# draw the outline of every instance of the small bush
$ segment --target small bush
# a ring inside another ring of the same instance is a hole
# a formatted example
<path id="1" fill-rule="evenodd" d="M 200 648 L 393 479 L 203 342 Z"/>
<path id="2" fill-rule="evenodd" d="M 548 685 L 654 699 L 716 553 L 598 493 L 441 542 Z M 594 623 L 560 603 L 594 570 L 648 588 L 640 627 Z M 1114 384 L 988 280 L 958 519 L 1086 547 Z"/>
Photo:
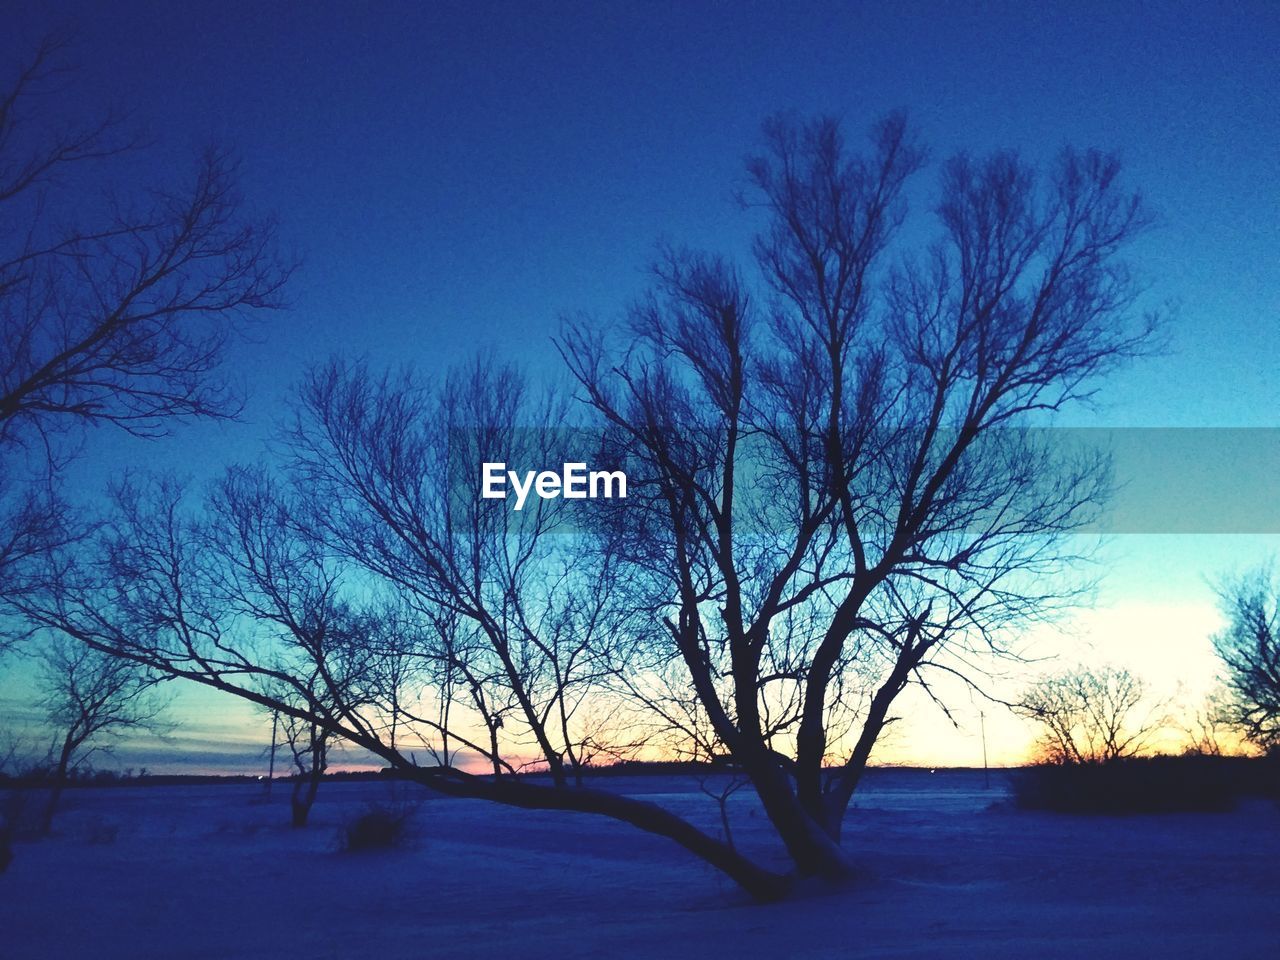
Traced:
<path id="1" fill-rule="evenodd" d="M 119 833 L 119 825 L 107 822 L 99 818 L 95 818 L 86 825 L 85 836 L 86 842 L 91 845 L 107 845 L 116 843 Z"/>
<path id="2" fill-rule="evenodd" d="M 1013 778 L 1014 800 L 1020 808 L 1072 813 L 1102 814 L 1223 811 L 1231 808 L 1237 799 L 1246 794 L 1270 793 L 1269 770 L 1260 761 L 1241 758 L 1189 755 L 1123 759 L 1097 764 L 1048 764 L 1022 770 Z"/>
<path id="3" fill-rule="evenodd" d="M 348 852 L 354 852 L 391 849 L 401 845 L 407 837 L 407 823 L 412 810 L 406 807 L 383 805 L 372 805 L 344 826 L 342 834 L 342 849 Z"/>

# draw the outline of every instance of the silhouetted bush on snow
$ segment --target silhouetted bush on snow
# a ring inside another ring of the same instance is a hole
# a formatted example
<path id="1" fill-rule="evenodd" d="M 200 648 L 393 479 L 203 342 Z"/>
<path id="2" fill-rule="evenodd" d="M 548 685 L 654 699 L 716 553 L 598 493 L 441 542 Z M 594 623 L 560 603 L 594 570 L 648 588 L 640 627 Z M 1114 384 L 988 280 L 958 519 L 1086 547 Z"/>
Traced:
<path id="1" fill-rule="evenodd" d="M 1020 808 L 1060 812 L 1102 814 L 1215 811 L 1228 810 L 1244 795 L 1277 795 L 1277 764 L 1271 759 L 1189 755 L 1119 759 L 1103 763 L 1044 764 L 1017 772 L 1013 778 L 1014 800 Z"/>
<path id="2" fill-rule="evenodd" d="M 342 832 L 342 849 L 348 852 L 354 852 L 391 849 L 400 846 L 407 838 L 407 825 L 412 809 L 406 806 L 377 804 L 370 806 L 345 825 Z"/>

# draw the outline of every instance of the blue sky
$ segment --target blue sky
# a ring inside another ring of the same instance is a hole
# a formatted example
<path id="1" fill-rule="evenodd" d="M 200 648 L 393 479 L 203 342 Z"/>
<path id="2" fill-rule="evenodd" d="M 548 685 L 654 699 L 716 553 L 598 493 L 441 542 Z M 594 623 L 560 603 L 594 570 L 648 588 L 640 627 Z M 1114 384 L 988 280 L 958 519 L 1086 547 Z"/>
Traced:
<path id="1" fill-rule="evenodd" d="M 1280 43 L 1280 6 L 1268 3 L 879 4 L 791 3 L 202 3 L 34 3 L 7 15 L 0 57 L 8 65 L 52 24 L 76 25 L 79 110 L 123 104 L 148 131 L 156 147 L 117 171 L 125 187 L 183 173 L 193 148 L 213 138 L 234 148 L 244 162 L 244 190 L 253 206 L 278 215 L 285 243 L 303 257 L 287 311 L 272 316 L 231 359 L 251 390 L 245 424 L 184 428 L 162 444 L 139 445 L 105 433 L 92 439 L 82 475 L 92 485 L 127 463 L 180 464 L 195 471 L 256 454 L 288 386 L 309 364 L 337 351 L 438 366 L 487 343 L 542 370 L 554 366 L 549 341 L 564 313 L 614 314 L 644 286 L 643 268 L 659 238 L 738 254 L 747 247 L 752 222 L 732 201 L 762 117 L 776 110 L 835 113 L 855 133 L 888 109 L 905 108 L 937 161 L 954 151 L 1014 147 L 1042 159 L 1068 144 L 1116 150 L 1160 217 L 1133 252 L 1152 301 L 1177 304 L 1169 351 L 1113 378 L 1097 411 L 1078 413 L 1069 422 L 1118 426 L 1280 426 L 1280 81 L 1274 53 Z M 1276 536 L 1231 537 L 1116 537 L 1102 603 L 1148 603 L 1173 594 L 1207 617 L 1213 601 L 1204 576 L 1275 553 Z M 916 186 L 917 209 L 927 209 L 934 179 L 929 171 Z M 1196 640 L 1188 635 L 1172 656 L 1191 657 Z"/>

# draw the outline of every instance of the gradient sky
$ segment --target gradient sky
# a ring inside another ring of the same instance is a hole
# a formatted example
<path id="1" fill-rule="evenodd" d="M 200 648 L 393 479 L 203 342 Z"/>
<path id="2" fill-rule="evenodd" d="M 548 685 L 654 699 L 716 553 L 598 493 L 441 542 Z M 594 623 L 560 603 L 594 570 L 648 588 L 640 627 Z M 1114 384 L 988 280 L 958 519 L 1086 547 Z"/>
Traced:
<path id="1" fill-rule="evenodd" d="M 52 25 L 76 25 L 79 108 L 89 116 L 112 104 L 127 107 L 156 146 L 119 169 L 123 185 L 183 174 L 194 148 L 212 139 L 235 148 L 244 163 L 243 189 L 254 207 L 277 214 L 285 243 L 305 261 L 290 289 L 292 308 L 265 320 L 255 345 L 238 347 L 230 359 L 251 390 L 245 424 L 182 429 L 166 442 L 143 445 L 103 433 L 93 438 L 79 478 L 88 489 L 125 464 L 175 465 L 198 472 L 256 454 L 288 387 L 310 363 L 336 351 L 438 366 L 488 344 L 541 370 L 554 366 L 549 340 L 565 312 L 615 313 L 644 286 L 643 268 L 659 238 L 740 254 L 751 225 L 731 200 L 763 117 L 774 110 L 835 113 L 854 134 L 888 109 L 905 108 L 937 160 L 954 151 L 1013 147 L 1038 160 L 1069 144 L 1116 150 L 1160 217 L 1132 254 L 1154 301 L 1177 305 L 1169 352 L 1112 379 L 1101 409 L 1071 416 L 1078 426 L 1280 427 L 1280 70 L 1280 7 L 1273 3 L 989 4 L 696 3 L 158 3 L 34 3 L 7 13 L 0 60 L 8 68 Z M 1207 577 L 1251 565 L 1278 551 L 1272 526 L 1249 535 L 1125 534 L 1109 543 L 1099 607 L 1078 619 L 1070 634 L 1038 637 L 1036 651 L 1146 665 L 1159 685 L 1200 689 L 1213 666 L 1206 638 L 1217 622 Z M 895 738 L 893 757 L 928 763 L 978 761 L 976 705 L 959 733 L 926 724 Z M 183 694 L 184 733 L 199 739 L 199 724 L 227 723 L 253 740 L 240 706 Z M 994 759 L 1012 762 L 1024 754 L 1031 731 L 1008 718 L 987 718 Z M 1246 496 L 1276 498 L 1264 475 Z M 0 693 L 11 706 L 23 693 L 12 678 Z M 930 173 L 918 183 L 919 206 L 928 205 Z"/>

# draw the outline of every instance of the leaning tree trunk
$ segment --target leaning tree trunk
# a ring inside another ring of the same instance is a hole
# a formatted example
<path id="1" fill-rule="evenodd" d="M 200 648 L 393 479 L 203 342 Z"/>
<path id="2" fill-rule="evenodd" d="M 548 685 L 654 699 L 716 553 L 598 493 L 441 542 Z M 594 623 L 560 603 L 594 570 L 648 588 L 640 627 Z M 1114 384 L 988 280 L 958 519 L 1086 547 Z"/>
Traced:
<path id="1" fill-rule="evenodd" d="M 483 799 L 527 809 L 561 810 L 601 815 L 633 825 L 645 831 L 669 838 L 727 875 L 757 901 L 768 902 L 782 899 L 790 891 L 793 881 L 790 876 L 765 869 L 741 854 L 729 844 L 705 833 L 680 817 L 653 803 L 597 789 L 539 785 L 511 777 L 498 779 L 473 777 L 452 769 L 416 767 L 399 760 L 396 764 L 404 776 L 449 795 Z"/>
<path id="2" fill-rule="evenodd" d="M 54 773 L 52 786 L 42 814 L 39 830 L 40 835 L 47 836 L 51 833 L 53 820 L 66 782 L 71 757 L 77 745 L 70 734 L 63 742 L 57 766 Z"/>

